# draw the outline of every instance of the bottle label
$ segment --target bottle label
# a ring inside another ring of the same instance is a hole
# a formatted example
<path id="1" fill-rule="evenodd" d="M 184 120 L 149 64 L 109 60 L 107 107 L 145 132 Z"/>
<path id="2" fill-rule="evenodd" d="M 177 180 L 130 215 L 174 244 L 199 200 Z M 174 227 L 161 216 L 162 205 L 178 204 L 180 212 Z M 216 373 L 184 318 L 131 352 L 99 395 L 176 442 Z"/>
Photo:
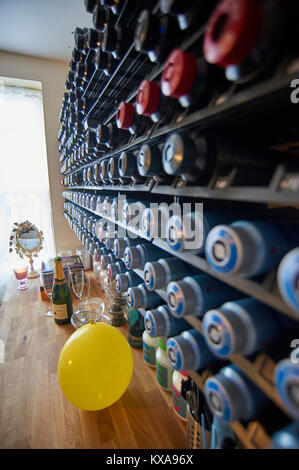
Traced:
<path id="1" fill-rule="evenodd" d="M 171 391 L 172 383 L 171 384 L 172 379 L 173 369 L 164 367 L 159 363 L 156 360 L 156 377 L 159 384 L 164 388 Z"/>
<path id="2" fill-rule="evenodd" d="M 172 384 L 172 405 L 174 410 L 181 418 L 186 419 L 186 402 L 184 398 L 182 396 L 176 389 Z"/>
<path id="3" fill-rule="evenodd" d="M 152 346 L 148 346 L 143 340 L 143 357 L 146 363 L 147 362 L 149 365 L 154 366 L 155 366 L 155 358 L 156 348 Z"/>
<path id="4" fill-rule="evenodd" d="M 62 304 L 60 305 L 56 304 L 52 304 L 53 317 L 59 320 L 64 320 L 68 319 L 68 317 L 67 304 Z"/>

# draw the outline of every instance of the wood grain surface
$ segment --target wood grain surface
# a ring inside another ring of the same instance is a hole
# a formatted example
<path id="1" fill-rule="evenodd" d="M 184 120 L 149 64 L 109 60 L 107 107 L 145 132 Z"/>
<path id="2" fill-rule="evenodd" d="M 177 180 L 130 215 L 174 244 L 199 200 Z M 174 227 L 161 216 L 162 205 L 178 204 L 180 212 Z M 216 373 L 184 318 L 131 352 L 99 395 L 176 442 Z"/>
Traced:
<path id="1" fill-rule="evenodd" d="M 70 448 L 85 449 L 133 449 L 137 448 L 156 449 L 187 448 L 185 423 L 176 416 L 171 407 L 171 393 L 163 390 L 158 384 L 155 377 L 155 370 L 147 366 L 143 360 L 142 351 L 132 348 L 134 359 L 134 371 L 132 380 L 127 390 L 120 400 L 108 408 L 97 412 L 88 412 L 77 409 L 64 398 L 59 386 L 57 374 L 57 365 L 60 352 L 66 340 L 74 331 L 72 325 L 60 326 L 56 325 L 52 317 L 46 317 L 45 312 L 50 308 L 50 302 L 40 301 L 39 278 L 28 280 L 30 287 L 27 291 L 18 291 L 16 279 L 12 278 L 6 291 L 0 311 L 0 338 L 5 344 L 5 362 L 0 364 L 0 448 L 21 449 L 28 448 L 53 449 Z M 91 295 L 104 298 L 104 294 L 91 273 Z M 119 329 L 127 336 L 127 325 Z"/>

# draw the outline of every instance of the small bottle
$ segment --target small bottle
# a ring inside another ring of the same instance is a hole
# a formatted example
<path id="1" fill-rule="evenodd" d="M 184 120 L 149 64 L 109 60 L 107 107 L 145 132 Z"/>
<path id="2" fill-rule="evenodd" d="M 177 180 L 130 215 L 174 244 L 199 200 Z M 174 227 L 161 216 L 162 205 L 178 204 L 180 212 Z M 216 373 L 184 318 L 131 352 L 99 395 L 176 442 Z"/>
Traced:
<path id="1" fill-rule="evenodd" d="M 180 417 L 182 420 L 186 421 L 187 409 L 187 405 L 186 401 L 182 395 L 182 382 L 188 381 L 188 374 L 185 370 L 180 372 L 175 370 L 172 376 L 172 407 L 176 415 Z"/>
<path id="2" fill-rule="evenodd" d="M 101 282 L 101 271 L 102 271 L 100 259 L 101 254 L 100 250 L 96 249 L 93 255 L 93 270 L 95 277 L 95 279 L 99 282 Z"/>
<path id="3" fill-rule="evenodd" d="M 170 361 L 168 357 L 165 343 L 164 338 L 158 337 L 158 344 L 159 346 L 156 352 L 156 377 L 158 382 L 160 386 L 166 390 L 171 391 L 172 389 L 172 379 L 173 369 Z"/>
<path id="4" fill-rule="evenodd" d="M 119 155 L 118 166 L 120 181 L 124 184 L 128 184 L 132 182 L 135 183 L 144 181 L 144 178 L 140 176 L 137 165 L 137 158 L 135 154 L 128 152 L 122 152 L 120 156 Z"/>
<path id="5" fill-rule="evenodd" d="M 291 359 L 286 359 L 279 362 L 275 369 L 274 378 L 277 391 L 289 415 L 294 419 L 299 420 L 299 352 L 299 348 L 296 348 L 291 355 Z"/>
<path id="6" fill-rule="evenodd" d="M 165 64 L 161 79 L 161 89 L 163 94 L 169 97 L 176 98 L 182 107 L 186 108 L 196 104 L 199 108 L 207 105 L 215 93 L 215 90 L 219 91 L 224 88 L 222 75 L 219 69 L 207 63 L 203 56 L 198 58 L 191 53 L 183 51 L 179 49 L 174 49 L 169 56 Z"/>
<path id="7" fill-rule="evenodd" d="M 138 18 L 135 33 L 135 47 L 137 51 L 144 51 L 152 62 L 163 62 L 172 48 L 179 42 L 181 41 L 182 37 L 181 31 L 178 28 L 176 20 L 169 15 L 164 16 L 160 18 L 156 15 L 152 14 L 149 10 L 143 10 Z"/>
<path id="8" fill-rule="evenodd" d="M 146 363 L 151 367 L 155 368 L 156 366 L 156 352 L 158 348 L 159 344 L 158 343 L 158 338 L 153 338 L 149 336 L 146 330 L 143 333 L 142 337 L 143 341 L 143 358 Z"/>
<path id="9" fill-rule="evenodd" d="M 218 0 L 202 0 L 199 2 L 195 2 L 192 0 L 160 0 L 160 9 L 163 14 L 168 14 L 176 17 L 180 30 L 186 30 L 192 24 L 196 22 L 197 28 L 201 25 L 207 20 L 211 13 L 214 7 Z"/>
<path id="10" fill-rule="evenodd" d="M 116 262 L 116 260 L 113 253 L 112 252 L 106 255 L 102 255 L 101 258 L 101 266 L 103 270 L 106 269 L 107 269 L 108 265 Z"/>
<path id="11" fill-rule="evenodd" d="M 169 258 L 163 259 L 163 258 L 157 261 L 147 262 L 144 267 L 143 274 L 144 272 L 144 280 L 148 290 L 164 289 L 172 281 L 178 280 L 183 278 L 188 275 L 196 274 L 198 270 L 180 260 L 176 258 Z"/>
<path id="12" fill-rule="evenodd" d="M 141 223 L 141 220 L 142 214 L 144 210 L 149 204 L 148 202 L 134 201 L 127 200 L 123 205 L 122 210 L 122 220 L 123 224 L 129 226 L 138 230 Z"/>
<path id="13" fill-rule="evenodd" d="M 116 27 L 112 24 L 107 23 L 105 27 L 103 34 L 103 40 L 101 46 L 102 50 L 105 52 L 111 53 L 115 59 L 121 59 L 127 51 L 131 45 L 133 40 L 133 35 L 132 30 L 124 26 L 118 26 Z"/>
<path id="14" fill-rule="evenodd" d="M 119 260 L 119 261 L 115 263 L 109 264 L 107 268 L 109 280 L 111 280 L 115 279 L 117 274 L 125 273 L 127 270 L 125 263 L 121 260 Z"/>
<path id="15" fill-rule="evenodd" d="M 177 109 L 177 105 L 175 100 L 162 94 L 160 87 L 158 83 L 147 80 L 143 80 L 138 90 L 135 107 L 138 114 L 151 118 L 153 122 L 161 124 L 165 124 L 171 122 L 174 118 Z"/>
<path id="16" fill-rule="evenodd" d="M 162 153 L 158 146 L 146 144 L 143 144 L 139 151 L 137 159 L 137 166 L 139 174 L 143 177 L 153 177 L 157 181 L 166 177 L 167 177 L 163 169 L 162 162 Z"/>
<path id="17" fill-rule="evenodd" d="M 168 337 L 176 335 L 185 330 L 191 329 L 191 325 L 183 319 L 177 319 L 172 316 L 170 311 L 166 305 L 164 306 L 159 306 L 156 310 L 147 311 L 144 319 L 145 327 L 150 336 L 154 337 L 163 336 Z"/>
<path id="18" fill-rule="evenodd" d="M 298 287 L 299 271 L 299 248 L 295 248 L 295 249 L 289 252 L 282 260 L 279 266 L 277 275 L 277 279 L 280 292 L 285 301 L 293 311 L 299 314 L 299 291 Z"/>
<path id="19" fill-rule="evenodd" d="M 170 205 L 166 203 L 160 203 L 158 207 L 150 207 L 146 208 L 142 214 L 141 225 L 141 229 L 144 235 L 148 238 L 160 238 L 165 239 L 167 235 L 167 231 L 168 223 L 169 219 L 175 214 L 181 214 L 181 208 L 180 203 L 174 202 Z"/>
<path id="20" fill-rule="evenodd" d="M 163 148 L 162 161 L 165 172 L 170 175 L 180 175 L 183 180 L 187 182 L 195 182 L 199 185 L 207 185 L 213 175 L 229 176 L 232 170 L 236 168 L 238 171 L 238 184 L 250 185 L 252 179 L 255 186 L 264 186 L 270 182 L 277 165 L 282 163 L 281 154 L 277 151 L 258 147 L 253 142 L 245 146 L 241 139 L 236 137 L 233 142 L 225 136 L 207 134 L 204 136 L 191 136 L 184 134 L 173 132 L 167 139 Z M 284 156 L 284 163 L 291 166 L 291 161 Z M 263 156 L 263 158 L 257 158 L 258 154 Z"/>
<path id="21" fill-rule="evenodd" d="M 148 118 L 139 115 L 135 113 L 134 107 L 132 103 L 122 101 L 119 106 L 116 117 L 116 123 L 118 128 L 128 130 L 131 134 L 139 136 L 145 134 L 148 129 L 151 122 Z"/>
<path id="22" fill-rule="evenodd" d="M 296 421 L 281 430 L 277 432 L 272 436 L 272 440 L 268 448 L 269 449 L 288 449 L 299 450 L 299 421 Z"/>
<path id="23" fill-rule="evenodd" d="M 232 449 L 236 448 L 236 437 L 230 425 L 223 423 L 221 419 L 214 415 L 211 432 L 211 445 L 210 449 Z"/>
<path id="24" fill-rule="evenodd" d="M 93 22 L 94 28 L 100 32 L 104 32 L 105 26 L 107 22 L 108 18 L 107 11 L 98 3 L 94 6 L 93 13 Z"/>
<path id="25" fill-rule="evenodd" d="M 267 0 L 261 2 L 257 0 L 245 0 L 238 2 L 231 0 L 221 0 L 215 9 L 208 22 L 203 43 L 203 50 L 205 58 L 208 62 L 225 69 L 226 79 L 236 82 L 244 82 L 256 77 L 270 67 L 270 71 L 279 60 L 283 52 L 283 43 L 287 28 L 286 15 L 283 7 L 277 1 Z"/>
<path id="26" fill-rule="evenodd" d="M 117 274 L 115 278 L 115 285 L 117 292 L 122 293 L 122 292 L 126 292 L 130 287 L 134 287 L 142 283 L 142 278 L 139 276 L 133 271 L 128 271 L 124 273 Z"/>
<path id="27" fill-rule="evenodd" d="M 237 221 L 229 225 L 220 225 L 211 230 L 206 240 L 205 251 L 207 261 L 214 270 L 222 274 L 238 274 L 247 277 L 252 277 L 265 273 L 274 267 L 288 251 L 295 247 L 298 242 L 296 236 L 298 229 L 296 224 L 283 224 L 277 225 L 260 221 Z"/>
<path id="28" fill-rule="evenodd" d="M 113 243 L 118 234 L 117 231 L 115 231 L 113 226 L 108 226 L 106 231 L 104 235 L 104 241 L 105 245 L 108 250 L 112 250 L 113 246 Z"/>
<path id="29" fill-rule="evenodd" d="M 124 238 L 116 238 L 113 243 L 113 251 L 114 253 L 116 258 L 123 258 L 124 256 L 125 250 L 127 247 L 134 246 L 139 243 L 138 239 L 134 239 L 126 237 Z"/>
<path id="30" fill-rule="evenodd" d="M 206 368 L 210 363 L 215 362 L 216 359 L 207 346 L 201 334 L 196 329 L 191 329 L 184 332 L 177 336 L 168 339 L 167 344 L 167 350 L 169 359 L 173 368 L 179 371 L 186 370 L 198 370 Z"/>
<path id="31" fill-rule="evenodd" d="M 154 261 L 160 258 L 164 253 L 161 249 L 151 244 L 140 244 L 136 246 L 127 247 L 125 250 L 124 259 L 128 269 L 143 269 L 146 262 L 150 261 Z"/>
<path id="32" fill-rule="evenodd" d="M 227 302 L 218 309 L 214 309 L 207 312 L 203 318 L 203 334 L 208 346 L 215 355 L 222 359 L 227 358 L 232 354 L 240 354 L 246 356 L 262 350 L 276 341 L 281 337 L 283 325 L 277 313 L 267 306 L 252 298 L 247 298 L 231 302 Z"/>
<path id="33" fill-rule="evenodd" d="M 154 292 L 150 292 L 145 288 L 144 284 L 140 284 L 134 287 L 129 287 L 127 295 L 128 303 L 132 309 L 136 308 L 140 308 L 149 309 L 157 307 L 161 302 L 161 297 Z"/>
<path id="34" fill-rule="evenodd" d="M 102 160 L 100 164 L 100 175 L 101 179 L 104 184 L 109 184 L 110 182 L 110 180 L 108 174 L 108 160 Z"/>
<path id="35" fill-rule="evenodd" d="M 166 237 L 169 247 L 176 252 L 182 252 L 186 250 L 191 250 L 199 254 L 203 254 L 206 239 L 210 231 L 220 223 L 230 223 L 237 219 L 241 216 L 241 211 L 214 211 L 209 212 L 205 210 L 197 210 L 197 211 L 186 213 L 182 218 L 181 214 L 175 214 L 169 218 L 169 220 L 166 226 Z"/>
<path id="36" fill-rule="evenodd" d="M 53 315 L 55 322 L 59 325 L 63 325 L 69 323 L 73 312 L 72 299 L 70 289 L 66 281 L 62 264 L 62 260 L 60 257 L 56 257 L 54 262 L 55 264 L 55 272 L 54 283 L 52 291 L 52 303 Z"/>
<path id="37" fill-rule="evenodd" d="M 268 402 L 267 398 L 256 385 L 247 378 L 235 364 L 227 367 L 222 368 L 218 374 L 208 379 L 205 383 L 205 397 L 211 412 L 224 422 L 229 423 L 236 421 L 248 421 L 252 419 L 260 409 L 262 409 Z"/>
<path id="38" fill-rule="evenodd" d="M 119 182 L 119 176 L 118 163 L 118 159 L 115 157 L 111 157 L 108 162 L 108 175 L 112 184 L 118 184 Z"/>
<path id="39" fill-rule="evenodd" d="M 97 3 L 97 0 L 84 0 L 85 8 L 88 13 L 93 13 L 95 7 Z"/>
<path id="40" fill-rule="evenodd" d="M 227 301 L 243 298 L 244 294 L 229 286 L 209 275 L 203 274 L 191 277 L 185 277 L 182 281 L 172 282 L 167 286 L 167 299 L 168 305 L 172 313 L 172 315 L 179 318 L 188 315 L 202 317 L 205 312 L 213 308 L 218 307 Z"/>

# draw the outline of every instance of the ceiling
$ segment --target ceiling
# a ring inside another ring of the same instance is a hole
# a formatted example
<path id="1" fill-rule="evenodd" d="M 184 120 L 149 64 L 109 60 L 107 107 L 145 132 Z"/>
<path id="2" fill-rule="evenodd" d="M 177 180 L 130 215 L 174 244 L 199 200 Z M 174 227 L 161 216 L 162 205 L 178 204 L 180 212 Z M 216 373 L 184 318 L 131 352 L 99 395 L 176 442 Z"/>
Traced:
<path id="1" fill-rule="evenodd" d="M 0 50 L 64 61 L 69 61 L 74 44 L 73 32 L 76 26 L 83 27 L 92 27 L 92 15 L 85 10 L 84 0 L 0 0 Z"/>

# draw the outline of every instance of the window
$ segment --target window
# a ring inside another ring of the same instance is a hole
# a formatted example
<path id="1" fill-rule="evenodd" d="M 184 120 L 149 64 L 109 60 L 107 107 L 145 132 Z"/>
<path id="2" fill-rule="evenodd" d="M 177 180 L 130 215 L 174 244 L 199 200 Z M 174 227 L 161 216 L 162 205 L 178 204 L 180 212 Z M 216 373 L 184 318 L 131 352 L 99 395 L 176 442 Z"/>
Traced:
<path id="1" fill-rule="evenodd" d="M 9 239 L 13 223 L 19 223 L 28 220 L 44 233 L 44 245 L 39 257 L 35 263 L 35 268 L 39 267 L 40 261 L 54 255 L 54 249 L 48 175 L 41 83 L 12 79 L 0 78 L 0 228 L 0 270 L 11 270 L 12 264 L 17 262 L 18 258 L 15 253 L 9 255 Z"/>

